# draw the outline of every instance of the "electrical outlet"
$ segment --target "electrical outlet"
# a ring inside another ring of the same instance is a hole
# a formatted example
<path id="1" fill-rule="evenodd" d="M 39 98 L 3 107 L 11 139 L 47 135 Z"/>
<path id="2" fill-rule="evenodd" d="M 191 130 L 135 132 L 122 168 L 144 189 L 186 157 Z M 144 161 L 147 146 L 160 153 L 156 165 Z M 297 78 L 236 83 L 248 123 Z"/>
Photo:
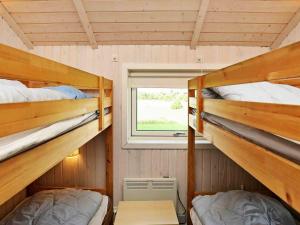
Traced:
<path id="1" fill-rule="evenodd" d="M 202 61 L 202 57 L 197 57 L 196 61 L 198 62 L 196 63 L 202 63 L 203 59 Z"/>
<path id="2" fill-rule="evenodd" d="M 113 55 L 112 58 L 112 62 L 118 62 L 118 57 L 115 55 Z"/>

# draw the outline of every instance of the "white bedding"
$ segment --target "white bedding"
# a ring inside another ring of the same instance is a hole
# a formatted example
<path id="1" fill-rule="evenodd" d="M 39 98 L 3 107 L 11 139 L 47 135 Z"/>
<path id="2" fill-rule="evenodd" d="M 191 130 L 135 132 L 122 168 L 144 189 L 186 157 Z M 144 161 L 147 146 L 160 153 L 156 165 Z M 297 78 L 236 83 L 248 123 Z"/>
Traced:
<path id="1" fill-rule="evenodd" d="M 281 104 L 285 104 L 300 105 L 300 88 L 294 87 L 289 85 L 275 84 L 268 82 L 259 82 L 255 83 L 243 84 L 236 85 L 232 85 L 212 88 L 214 92 L 215 92 L 223 98 L 229 100 L 245 101 L 254 102 L 274 103 Z"/>
<path id="2" fill-rule="evenodd" d="M 0 161 L 2 161 L 17 154 L 29 149 L 53 138 L 78 126 L 82 124 L 97 118 L 96 112 L 92 112 L 87 114 L 67 120 L 61 121 L 45 127 L 41 127 L 37 128 L 11 135 L 6 137 L 0 138 Z"/>
<path id="3" fill-rule="evenodd" d="M 67 99 L 71 99 L 71 97 L 61 92 L 55 90 L 40 88 L 29 88 L 16 86 L 4 85 L 0 83 L 0 104 L 7 103 L 27 102 L 42 101 L 58 100 Z"/>
<path id="4" fill-rule="evenodd" d="M 109 201 L 108 196 L 103 196 L 103 201 L 102 199 L 101 205 L 97 211 L 92 219 L 90 220 L 89 225 L 98 225 L 102 224 L 105 217 L 107 213 L 108 207 L 108 203 Z"/>
<path id="5" fill-rule="evenodd" d="M 199 219 L 193 207 L 190 211 L 190 214 L 191 220 L 193 224 L 194 225 L 202 225 L 202 224 Z"/>

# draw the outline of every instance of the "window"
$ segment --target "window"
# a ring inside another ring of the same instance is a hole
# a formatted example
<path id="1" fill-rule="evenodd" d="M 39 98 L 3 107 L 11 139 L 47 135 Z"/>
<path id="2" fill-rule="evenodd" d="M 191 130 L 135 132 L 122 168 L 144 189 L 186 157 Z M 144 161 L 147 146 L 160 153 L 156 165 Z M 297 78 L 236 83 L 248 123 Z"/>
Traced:
<path id="1" fill-rule="evenodd" d="M 127 149 L 182 149 L 186 148 L 187 140 L 187 129 L 188 123 L 187 106 L 188 80 L 193 77 L 198 76 L 211 70 L 210 67 L 216 65 L 209 65 L 204 69 L 199 68 L 201 64 L 131 64 L 129 63 L 122 66 L 122 97 L 121 101 L 122 109 L 121 115 L 122 123 L 121 129 L 122 135 L 122 148 Z"/>
<path id="2" fill-rule="evenodd" d="M 132 127 L 132 136 L 171 136 L 175 137 L 180 136 L 186 136 L 187 126 L 187 89 L 181 88 L 132 88 Z"/>

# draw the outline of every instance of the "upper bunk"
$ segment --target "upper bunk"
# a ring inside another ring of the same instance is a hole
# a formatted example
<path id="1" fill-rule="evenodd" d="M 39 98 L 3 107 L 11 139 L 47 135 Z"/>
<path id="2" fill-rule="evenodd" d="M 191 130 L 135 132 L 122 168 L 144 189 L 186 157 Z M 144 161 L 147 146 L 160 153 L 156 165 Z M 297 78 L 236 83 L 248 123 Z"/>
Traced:
<path id="1" fill-rule="evenodd" d="M 211 91 L 216 89 L 238 87 L 239 91 L 251 91 L 252 99 L 257 96 L 260 88 L 274 88 L 275 93 L 278 87 L 299 93 L 300 81 L 300 42 L 293 44 L 219 70 L 195 78 L 189 81 L 189 163 L 194 163 L 194 135 L 196 130 L 234 161 L 246 170 L 297 211 L 300 212 L 300 167 L 299 162 L 300 152 L 300 109 L 299 98 L 287 99 L 276 102 L 276 97 L 274 101 L 266 102 L 262 99 L 248 100 L 241 98 L 230 98 L 224 92 L 223 99 L 213 99 L 204 97 L 207 90 Z M 277 90 L 278 97 L 283 93 Z M 284 151 L 291 151 L 292 156 Z M 254 85 L 258 89 L 250 89 Z M 228 94 L 235 94 L 233 91 Z"/>
<path id="2" fill-rule="evenodd" d="M 103 77 L 79 70 L 45 58 L 41 57 L 10 47 L 4 45 L 0 45 L 0 79 L 18 81 L 22 82 L 25 86 L 24 91 L 28 90 L 34 92 L 41 90 L 53 88 L 64 87 L 73 87 L 89 94 L 88 98 L 77 99 L 77 96 L 73 98 L 51 100 L 40 98 L 36 101 L 14 102 L 4 103 L 0 104 L 0 142 L 6 143 L 1 150 L 6 151 L 6 146 L 12 147 L 9 142 L 12 141 L 18 145 L 19 150 L 18 154 L 14 152 L 6 158 L 1 158 L 0 163 L 0 205 L 12 197 L 77 149 L 86 143 L 98 134 L 110 127 L 112 123 L 112 92 L 113 86 L 112 81 Z M 16 87 L 0 86 L 0 93 L 5 91 L 10 94 L 10 90 Z M 29 132 L 31 141 L 24 138 Z M 20 143 L 27 143 L 26 149 L 24 149 Z M 47 139 L 43 138 L 49 134 L 54 134 Z M 54 128 L 58 128 L 58 133 L 53 133 Z"/>

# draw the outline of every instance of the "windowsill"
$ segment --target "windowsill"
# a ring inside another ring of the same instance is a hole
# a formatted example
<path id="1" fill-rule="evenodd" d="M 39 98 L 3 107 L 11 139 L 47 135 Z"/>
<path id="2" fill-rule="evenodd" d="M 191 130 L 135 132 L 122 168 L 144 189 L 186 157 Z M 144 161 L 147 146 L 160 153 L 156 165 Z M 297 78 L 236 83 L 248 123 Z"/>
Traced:
<path id="1" fill-rule="evenodd" d="M 187 138 L 183 139 L 173 138 L 163 138 L 165 139 L 151 137 L 153 138 L 146 138 L 148 139 L 142 138 L 130 138 L 125 145 L 122 146 L 122 148 L 127 150 L 134 149 L 146 150 L 149 149 L 159 149 L 164 150 L 162 149 L 171 150 L 178 150 L 187 149 Z M 196 140 L 196 149 L 209 149 L 214 148 L 212 144 L 209 141 L 201 139 L 203 140 Z"/>

